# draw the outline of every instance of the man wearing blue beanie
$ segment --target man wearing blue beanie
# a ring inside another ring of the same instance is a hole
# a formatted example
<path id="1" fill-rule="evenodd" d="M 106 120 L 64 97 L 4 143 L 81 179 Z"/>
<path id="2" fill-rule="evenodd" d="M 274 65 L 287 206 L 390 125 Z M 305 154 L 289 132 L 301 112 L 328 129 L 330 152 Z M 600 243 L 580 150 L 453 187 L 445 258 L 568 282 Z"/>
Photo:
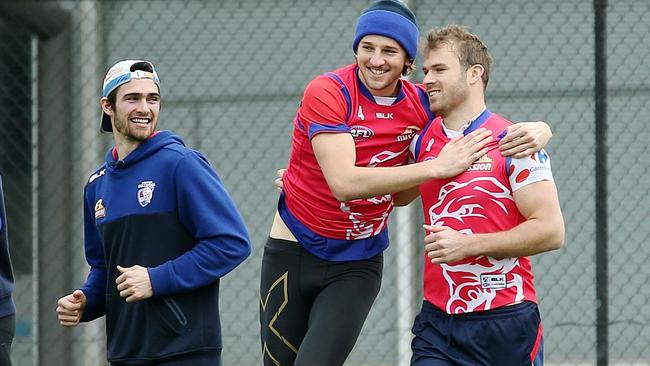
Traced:
<path id="1" fill-rule="evenodd" d="M 419 34 L 415 16 L 404 4 L 398 1 L 388 0 L 381 0 L 374 3 L 362 13 L 358 20 L 352 47 L 355 53 L 362 38 L 368 35 L 379 35 L 387 37 L 397 41 L 407 54 L 410 62 L 414 61 L 416 57 Z"/>
<path id="2" fill-rule="evenodd" d="M 283 177 L 283 188 L 263 256 L 260 291 L 261 342 L 264 366 L 342 366 L 354 346 L 382 283 L 383 252 L 388 246 L 387 221 L 394 204 L 395 193 L 415 187 L 428 180 L 452 177 L 462 172 L 487 151 L 484 147 L 491 140 L 485 130 L 479 130 L 449 142 L 436 158 L 409 165 L 409 147 L 413 139 L 435 116 L 429 109 L 428 96 L 423 86 L 401 79 L 412 67 L 417 54 L 418 30 L 415 15 L 401 1 L 381 0 L 373 3 L 359 17 L 352 46 L 356 63 L 318 76 L 307 85 L 294 121 L 293 143 L 288 167 Z M 531 141 L 515 148 L 514 152 L 545 145 L 550 135 L 544 123 L 521 127 L 518 132 L 528 137 L 517 141 Z"/>

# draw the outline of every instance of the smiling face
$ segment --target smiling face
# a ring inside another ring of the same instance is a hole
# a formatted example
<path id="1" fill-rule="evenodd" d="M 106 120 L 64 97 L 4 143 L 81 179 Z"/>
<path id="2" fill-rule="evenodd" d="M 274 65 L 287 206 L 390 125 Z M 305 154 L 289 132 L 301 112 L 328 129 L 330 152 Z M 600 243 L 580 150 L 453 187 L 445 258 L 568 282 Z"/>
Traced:
<path id="1" fill-rule="evenodd" d="M 107 98 L 102 98 L 101 102 L 104 112 L 110 116 L 113 124 L 113 131 L 116 141 L 132 142 L 139 143 L 149 138 L 156 129 L 158 114 L 160 110 L 160 96 L 158 88 L 152 79 L 134 79 L 122 85 L 116 91 L 115 102 L 112 106 Z"/>
<path id="2" fill-rule="evenodd" d="M 425 75 L 423 82 L 425 85 L 429 100 L 431 111 L 439 115 L 444 116 L 462 104 L 467 98 L 469 92 L 468 75 L 469 70 L 465 69 L 461 64 L 452 44 L 445 42 L 438 47 L 429 50 L 426 55 L 422 68 Z"/>
<path id="3" fill-rule="evenodd" d="M 451 114 L 455 114 L 459 117 L 470 118 L 463 113 L 479 113 L 474 109 L 484 107 L 484 93 L 488 83 L 492 60 L 485 45 L 476 35 L 469 33 L 463 26 L 451 24 L 442 28 L 434 29 L 428 32 L 423 51 L 425 58 L 423 62 L 424 82 L 428 94 L 431 111 L 446 118 Z"/>
<path id="4" fill-rule="evenodd" d="M 374 96 L 396 96 L 398 82 L 404 68 L 410 64 L 407 54 L 397 41 L 387 37 L 376 35 L 367 35 L 360 40 L 356 54 L 357 64 L 360 70 L 359 77 L 364 84 Z"/>

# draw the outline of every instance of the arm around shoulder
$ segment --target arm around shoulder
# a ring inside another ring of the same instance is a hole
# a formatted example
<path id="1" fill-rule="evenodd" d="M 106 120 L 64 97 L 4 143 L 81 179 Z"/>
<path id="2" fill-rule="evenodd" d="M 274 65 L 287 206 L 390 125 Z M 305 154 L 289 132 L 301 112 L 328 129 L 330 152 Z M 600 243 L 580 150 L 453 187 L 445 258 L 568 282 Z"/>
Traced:
<path id="1" fill-rule="evenodd" d="M 539 121 L 537 122 L 520 122 L 509 126 L 506 130 L 506 134 L 499 142 L 499 148 L 503 156 L 511 156 L 515 158 L 523 158 L 539 151 L 546 147 L 552 136 L 552 132 L 550 126 L 545 122 Z"/>
<path id="2" fill-rule="evenodd" d="M 471 164 L 488 151 L 485 145 L 491 141 L 491 133 L 483 128 L 466 135 L 455 139 L 446 144 L 436 159 L 400 166 L 378 167 L 361 167 L 356 165 L 356 153 L 354 140 L 349 133 L 322 133 L 315 135 L 312 139 L 312 145 L 314 153 L 332 193 L 339 201 L 366 198 L 408 190 L 430 179 L 439 179 L 452 177 L 468 169 Z"/>

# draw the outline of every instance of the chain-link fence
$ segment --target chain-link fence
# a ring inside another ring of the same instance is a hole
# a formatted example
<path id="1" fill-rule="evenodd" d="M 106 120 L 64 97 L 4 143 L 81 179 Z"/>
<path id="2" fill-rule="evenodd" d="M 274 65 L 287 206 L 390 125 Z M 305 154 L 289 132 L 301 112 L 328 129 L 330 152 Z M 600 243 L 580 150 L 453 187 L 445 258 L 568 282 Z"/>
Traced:
<path id="1" fill-rule="evenodd" d="M 119 59 L 142 58 L 154 61 L 161 77 L 163 104 L 159 127 L 179 133 L 188 145 L 204 152 L 222 177 L 245 218 L 254 242 L 253 255 L 222 281 L 221 302 L 225 365 L 261 365 L 258 317 L 258 291 L 262 249 L 278 197 L 272 185 L 276 169 L 287 164 L 293 116 L 305 84 L 316 75 L 353 62 L 351 43 L 355 20 L 369 2 L 347 0 L 253 0 L 89 1 L 47 2 L 1 1 L 0 6 L 0 161 L 7 198 L 11 246 L 16 278 L 17 328 L 12 357 L 16 365 L 105 365 L 103 319 L 70 330 L 59 327 L 54 310 L 57 298 L 83 283 L 86 274 L 82 238 L 82 189 L 87 178 L 112 142 L 111 135 L 98 135 L 100 85 L 106 69 Z M 595 119 L 595 74 L 594 49 L 594 3 L 586 0 L 446 0 L 436 1 L 412 0 L 407 2 L 417 15 L 421 30 L 450 23 L 464 23 L 487 44 L 495 61 L 487 97 L 490 109 L 515 121 L 544 119 L 553 126 L 554 137 L 549 147 L 567 229 L 565 248 L 533 258 L 545 333 L 545 358 L 548 365 L 596 365 L 598 348 L 607 350 L 610 365 L 650 365 L 649 307 L 650 247 L 643 244 L 650 233 L 650 171 L 647 124 L 650 72 L 646 61 L 650 56 L 650 3 L 645 0 L 611 0 L 607 7 L 608 123 L 607 197 L 596 196 Z M 416 204 L 397 210 L 391 222 L 393 243 L 387 252 L 383 287 L 347 365 L 408 365 L 410 324 L 421 303 L 421 215 Z M 608 256 L 607 301 L 597 301 L 596 238 L 596 203 L 607 200 Z M 608 343 L 597 347 L 597 307 L 607 303 Z M 421 80 L 421 72 L 410 77 Z"/>

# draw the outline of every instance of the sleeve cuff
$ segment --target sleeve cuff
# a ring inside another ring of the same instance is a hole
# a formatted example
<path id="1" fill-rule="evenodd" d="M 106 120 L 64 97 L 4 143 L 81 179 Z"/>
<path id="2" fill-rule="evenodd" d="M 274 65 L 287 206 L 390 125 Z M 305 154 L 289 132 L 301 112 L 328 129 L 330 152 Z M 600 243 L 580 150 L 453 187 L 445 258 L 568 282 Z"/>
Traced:
<path id="1" fill-rule="evenodd" d="M 169 261 L 156 267 L 151 267 L 147 269 L 151 283 L 153 296 L 163 296 L 172 293 L 174 289 L 172 283 L 169 266 Z"/>

